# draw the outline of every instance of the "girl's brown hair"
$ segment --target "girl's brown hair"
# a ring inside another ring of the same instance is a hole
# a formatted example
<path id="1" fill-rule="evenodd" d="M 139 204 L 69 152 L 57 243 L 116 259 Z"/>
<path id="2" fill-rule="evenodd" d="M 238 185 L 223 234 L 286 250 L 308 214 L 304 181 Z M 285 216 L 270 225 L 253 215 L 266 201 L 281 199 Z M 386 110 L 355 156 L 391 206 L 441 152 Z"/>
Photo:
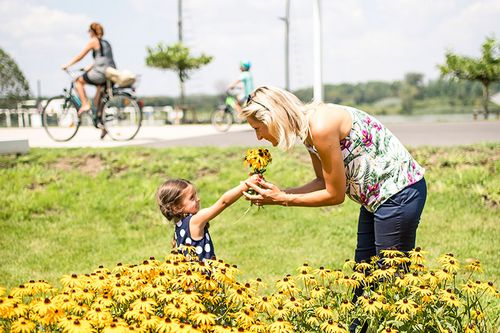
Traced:
<path id="1" fill-rule="evenodd" d="M 184 179 L 172 179 L 168 180 L 159 186 L 156 195 L 156 199 L 159 206 L 161 212 L 169 221 L 174 220 L 178 220 L 182 218 L 182 212 L 180 209 L 180 205 L 182 197 L 182 192 L 188 187 L 193 184 L 189 181 Z"/>
<path id="2" fill-rule="evenodd" d="M 94 22 L 90 24 L 89 30 L 91 30 L 97 37 L 97 38 L 101 39 L 103 37 L 104 33 L 103 26 L 100 24 L 96 22 Z"/>

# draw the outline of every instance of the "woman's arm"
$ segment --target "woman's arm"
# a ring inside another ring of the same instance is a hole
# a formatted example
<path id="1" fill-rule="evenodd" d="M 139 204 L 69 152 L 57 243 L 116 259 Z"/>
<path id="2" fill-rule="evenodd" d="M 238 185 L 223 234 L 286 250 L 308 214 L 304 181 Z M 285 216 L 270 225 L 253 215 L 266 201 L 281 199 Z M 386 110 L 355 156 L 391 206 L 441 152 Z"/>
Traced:
<path id="1" fill-rule="evenodd" d="M 298 187 L 290 188 L 285 189 L 284 192 L 292 194 L 296 194 L 307 193 L 319 190 L 325 189 L 325 185 L 323 176 L 322 171 L 322 167 L 321 162 L 318 157 L 314 153 L 309 152 L 312 164 L 315 172 L 316 178 L 310 182 L 304 185 Z"/>
<path id="2" fill-rule="evenodd" d="M 89 42 L 80 53 L 75 56 L 70 62 L 62 67 L 64 69 L 66 69 L 74 64 L 78 62 L 85 57 L 90 50 L 97 48 L 96 45 L 97 38 L 92 38 Z"/>
<path id="3" fill-rule="evenodd" d="M 205 225 L 211 220 L 221 213 L 225 209 L 239 199 L 244 191 L 248 190 L 248 186 L 242 182 L 241 184 L 231 189 L 226 192 L 211 206 L 200 210 L 195 214 L 191 217 L 190 224 L 190 232 L 192 237 L 198 239 L 203 237 L 203 233 Z"/>

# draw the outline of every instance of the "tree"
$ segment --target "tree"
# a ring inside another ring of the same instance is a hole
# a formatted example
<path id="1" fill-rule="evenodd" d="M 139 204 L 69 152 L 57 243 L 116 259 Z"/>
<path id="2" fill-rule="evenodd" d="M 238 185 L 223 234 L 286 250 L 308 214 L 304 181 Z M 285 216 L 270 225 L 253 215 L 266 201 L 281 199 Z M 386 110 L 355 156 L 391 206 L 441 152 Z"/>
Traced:
<path id="1" fill-rule="evenodd" d="M 442 76 L 454 79 L 473 81 L 477 81 L 481 82 L 483 90 L 483 96 L 482 101 L 485 114 L 485 118 L 488 118 L 489 110 L 488 111 L 489 93 L 489 88 L 491 83 L 496 82 L 500 82 L 500 45 L 494 37 L 487 37 L 482 46 L 482 55 L 478 58 L 457 55 L 450 51 L 446 51 L 446 63 L 443 65 L 438 65 Z"/>
<path id="2" fill-rule="evenodd" d="M 30 95 L 30 90 L 28 82 L 20 69 L 14 60 L 0 47 L 0 106 L 5 107 L 10 107 L 17 101 L 28 98 Z"/>
<path id="3" fill-rule="evenodd" d="M 170 46 L 168 46 L 160 42 L 155 48 L 147 47 L 146 65 L 151 67 L 176 71 L 177 73 L 180 85 L 180 103 L 183 105 L 185 101 L 185 83 L 190 77 L 191 72 L 211 62 L 214 57 L 202 54 L 198 57 L 191 57 L 189 48 L 188 48 L 181 43 L 176 43 Z"/>
<path id="4" fill-rule="evenodd" d="M 402 104 L 403 112 L 408 114 L 412 113 L 413 109 L 414 100 L 422 96 L 423 86 L 423 74 L 419 73 L 407 73 L 401 86 L 399 91 L 399 95 Z"/>

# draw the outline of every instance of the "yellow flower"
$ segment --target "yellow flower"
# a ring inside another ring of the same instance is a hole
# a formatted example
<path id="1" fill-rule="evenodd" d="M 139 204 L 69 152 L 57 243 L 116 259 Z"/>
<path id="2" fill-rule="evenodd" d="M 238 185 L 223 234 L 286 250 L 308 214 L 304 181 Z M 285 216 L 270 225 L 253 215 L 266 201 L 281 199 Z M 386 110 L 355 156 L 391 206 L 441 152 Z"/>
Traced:
<path id="1" fill-rule="evenodd" d="M 49 298 L 45 298 L 42 302 L 41 300 L 35 302 L 32 307 L 32 310 L 42 317 L 46 315 L 48 312 L 53 311 L 57 308 L 57 305 L 52 302 Z"/>
<path id="2" fill-rule="evenodd" d="M 70 288 L 80 287 L 81 286 L 81 282 L 79 279 L 77 274 L 72 274 L 70 275 L 63 275 L 63 276 L 60 280 L 63 286 Z"/>
<path id="3" fill-rule="evenodd" d="M 229 288 L 228 291 L 227 300 L 234 305 L 243 303 L 248 299 L 248 295 L 247 294 L 243 288 L 239 288 L 233 289 L 235 288 Z"/>
<path id="4" fill-rule="evenodd" d="M 350 259 L 346 259 L 343 265 L 343 270 L 351 270 L 355 267 L 356 263 L 354 260 Z"/>
<path id="5" fill-rule="evenodd" d="M 190 315 L 190 317 L 191 321 L 201 326 L 211 326 L 215 325 L 215 321 L 216 317 L 215 315 L 206 311 L 201 311 L 203 312 L 198 312 Z"/>
<path id="6" fill-rule="evenodd" d="M 11 327 L 10 332 L 15 333 L 29 333 L 33 331 L 35 329 L 36 325 L 35 323 L 25 318 L 21 317 L 14 321 L 11 325 Z"/>
<path id="7" fill-rule="evenodd" d="M 395 328 L 389 326 L 389 327 L 384 328 L 381 332 L 382 333 L 398 333 L 399 331 Z"/>
<path id="8" fill-rule="evenodd" d="M 275 307 L 268 297 L 264 296 L 259 296 L 261 297 L 258 297 L 256 302 L 255 303 L 256 306 L 259 311 L 269 313 L 267 314 L 271 314 L 274 310 Z"/>
<path id="9" fill-rule="evenodd" d="M 370 271 L 373 267 L 370 263 L 364 262 L 360 262 L 362 263 L 357 263 L 355 267 L 355 270 L 359 272 L 363 272 Z"/>
<path id="10" fill-rule="evenodd" d="M 418 305 L 413 300 L 404 298 L 405 299 L 400 300 L 395 303 L 396 304 L 396 308 L 398 312 L 403 311 L 408 313 L 413 314 L 417 312 L 416 310 L 418 307 Z"/>
<path id="11" fill-rule="evenodd" d="M 449 273 L 450 272 L 446 269 L 442 269 L 435 272 L 436 277 L 437 277 L 439 282 L 447 282 L 452 280 L 453 275 Z"/>
<path id="12" fill-rule="evenodd" d="M 409 321 L 410 319 L 410 313 L 407 312 L 403 310 L 397 310 L 394 316 L 397 321 L 403 321 L 401 322 Z"/>
<path id="13" fill-rule="evenodd" d="M 327 292 L 327 290 L 323 287 L 314 287 L 310 292 L 311 297 L 315 299 L 320 299 L 324 298 Z"/>
<path id="14" fill-rule="evenodd" d="M 481 310 L 475 309 L 471 311 L 471 317 L 477 321 L 481 321 L 485 318 L 485 314 Z"/>
<path id="15" fill-rule="evenodd" d="M 485 293 L 487 293 L 494 296 L 495 295 L 497 294 L 497 291 L 495 287 L 493 281 L 492 283 L 491 281 L 486 283 L 486 282 L 482 284 L 481 288 L 487 292 Z"/>
<path id="16" fill-rule="evenodd" d="M 458 271 L 460 266 L 458 260 L 454 258 L 450 258 L 450 259 L 442 261 L 442 267 L 451 273 L 454 273 Z"/>
<path id="17" fill-rule="evenodd" d="M 255 317 L 254 319 L 255 312 L 248 308 L 243 308 L 235 314 L 236 322 L 237 322 L 239 327 L 248 328 L 255 323 Z"/>
<path id="18" fill-rule="evenodd" d="M 467 333 L 473 333 L 478 332 L 476 328 L 476 325 L 474 323 L 470 323 L 464 327 L 464 331 L 462 332 Z"/>
<path id="19" fill-rule="evenodd" d="M 107 324 L 111 323 L 113 318 L 112 314 L 109 311 L 98 306 L 96 306 L 96 307 L 90 310 L 86 313 L 85 318 L 94 324 L 94 326 L 102 327 Z"/>
<path id="20" fill-rule="evenodd" d="M 317 317 L 321 320 L 325 321 L 326 320 L 333 319 L 335 318 L 335 314 L 333 310 L 327 305 L 323 305 L 323 306 L 318 307 L 315 309 L 315 313 Z"/>
<path id="21" fill-rule="evenodd" d="M 320 327 L 324 332 L 329 333 L 347 333 L 348 331 L 344 328 L 343 328 L 342 324 L 339 323 L 332 320 L 328 320 L 321 324 Z"/>
<path id="22" fill-rule="evenodd" d="M 276 282 L 276 287 L 279 293 L 280 292 L 287 291 L 288 289 L 297 287 L 296 286 L 295 283 L 291 277 L 289 276 L 286 277 Z"/>
<path id="23" fill-rule="evenodd" d="M 360 286 L 360 282 L 351 278 L 347 276 L 343 276 L 345 277 L 341 278 L 336 282 L 340 285 L 351 288 L 356 288 Z"/>
<path id="24" fill-rule="evenodd" d="M 405 275 L 403 280 L 405 281 L 406 285 L 412 285 L 417 286 L 421 284 L 422 283 L 422 279 L 418 273 L 419 272 L 412 272 L 414 273 L 406 274 Z"/>
<path id="25" fill-rule="evenodd" d="M 373 298 L 369 298 L 361 297 L 363 298 L 359 298 L 362 308 L 364 312 L 369 314 L 372 315 L 376 314 L 382 307 L 382 303 Z"/>
<path id="26" fill-rule="evenodd" d="M 95 329 L 91 326 L 90 322 L 86 320 L 81 318 L 76 318 L 71 317 L 67 318 L 64 318 L 66 319 L 60 321 L 59 325 L 63 330 L 63 332 L 68 333 L 84 333 L 95 332 Z"/>
<path id="27" fill-rule="evenodd" d="M 159 333 L 177 333 L 175 330 L 177 321 L 173 320 L 169 317 L 167 316 L 159 321 L 156 327 L 156 331 Z"/>
<path id="28" fill-rule="evenodd" d="M 461 289 L 463 292 L 469 295 L 473 295 L 477 294 L 478 290 L 477 286 L 472 282 L 469 281 L 468 283 L 464 284 L 463 285 Z"/>
<path id="29" fill-rule="evenodd" d="M 476 259 L 473 259 L 469 264 L 465 266 L 465 269 L 472 272 L 482 272 L 482 269 L 480 261 Z"/>
<path id="30" fill-rule="evenodd" d="M 455 295 L 451 289 L 447 289 L 445 290 L 441 290 L 439 293 L 439 299 L 447 305 L 447 306 L 452 307 L 458 307 L 462 304 L 461 303 L 457 296 Z"/>
<path id="31" fill-rule="evenodd" d="M 427 254 L 427 251 L 423 251 L 420 247 L 418 247 L 413 250 L 409 251 L 410 258 L 413 263 L 416 264 L 424 264 L 425 260 L 425 254 Z"/>
<path id="32" fill-rule="evenodd" d="M 320 323 L 317 317 L 313 315 L 311 316 L 309 316 L 309 317 L 306 321 L 309 326 L 316 327 L 320 325 Z"/>
<path id="33" fill-rule="evenodd" d="M 32 288 L 30 288 L 23 284 L 22 284 L 15 288 L 14 288 L 10 291 L 10 295 L 21 298 L 26 296 L 30 296 L 32 293 Z"/>
<path id="34" fill-rule="evenodd" d="M 181 304 L 178 302 L 174 302 L 166 305 L 163 310 L 164 310 L 165 315 L 166 315 L 173 318 L 182 318 L 186 317 L 187 309 L 186 305 Z"/>
<path id="35" fill-rule="evenodd" d="M 383 266 L 381 268 L 377 269 L 371 273 L 370 278 L 370 280 L 374 282 L 375 281 L 382 279 L 387 279 L 393 277 L 396 272 L 396 271 L 393 267 L 389 267 Z"/>
<path id="36" fill-rule="evenodd" d="M 352 304 L 349 300 L 345 299 L 343 300 L 342 300 L 339 307 L 340 311 L 340 312 L 345 313 L 352 311 L 354 308 L 354 304 Z"/>
<path id="37" fill-rule="evenodd" d="M 271 323 L 268 327 L 268 331 L 271 333 L 294 333 L 294 331 L 293 327 L 290 323 L 286 321 L 281 318 L 278 318 L 276 322 Z"/>
<path id="38" fill-rule="evenodd" d="M 145 312 L 146 313 L 152 314 L 154 311 L 156 306 L 156 302 L 152 299 L 144 296 L 142 298 L 138 299 L 131 304 L 131 307 L 135 310 L 141 310 Z"/>

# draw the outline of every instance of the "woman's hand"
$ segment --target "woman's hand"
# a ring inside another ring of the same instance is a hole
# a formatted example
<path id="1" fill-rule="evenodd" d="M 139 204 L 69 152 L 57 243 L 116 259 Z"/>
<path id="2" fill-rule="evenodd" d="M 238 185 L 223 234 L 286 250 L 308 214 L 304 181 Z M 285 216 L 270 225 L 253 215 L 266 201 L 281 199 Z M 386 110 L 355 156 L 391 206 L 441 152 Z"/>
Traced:
<path id="1" fill-rule="evenodd" d="M 286 201 L 286 193 L 282 191 L 275 185 L 260 178 L 257 182 L 246 181 L 247 186 L 252 189 L 257 193 L 255 194 L 251 194 L 243 191 L 243 194 L 247 200 L 258 206 L 269 205 L 283 205 Z"/>

